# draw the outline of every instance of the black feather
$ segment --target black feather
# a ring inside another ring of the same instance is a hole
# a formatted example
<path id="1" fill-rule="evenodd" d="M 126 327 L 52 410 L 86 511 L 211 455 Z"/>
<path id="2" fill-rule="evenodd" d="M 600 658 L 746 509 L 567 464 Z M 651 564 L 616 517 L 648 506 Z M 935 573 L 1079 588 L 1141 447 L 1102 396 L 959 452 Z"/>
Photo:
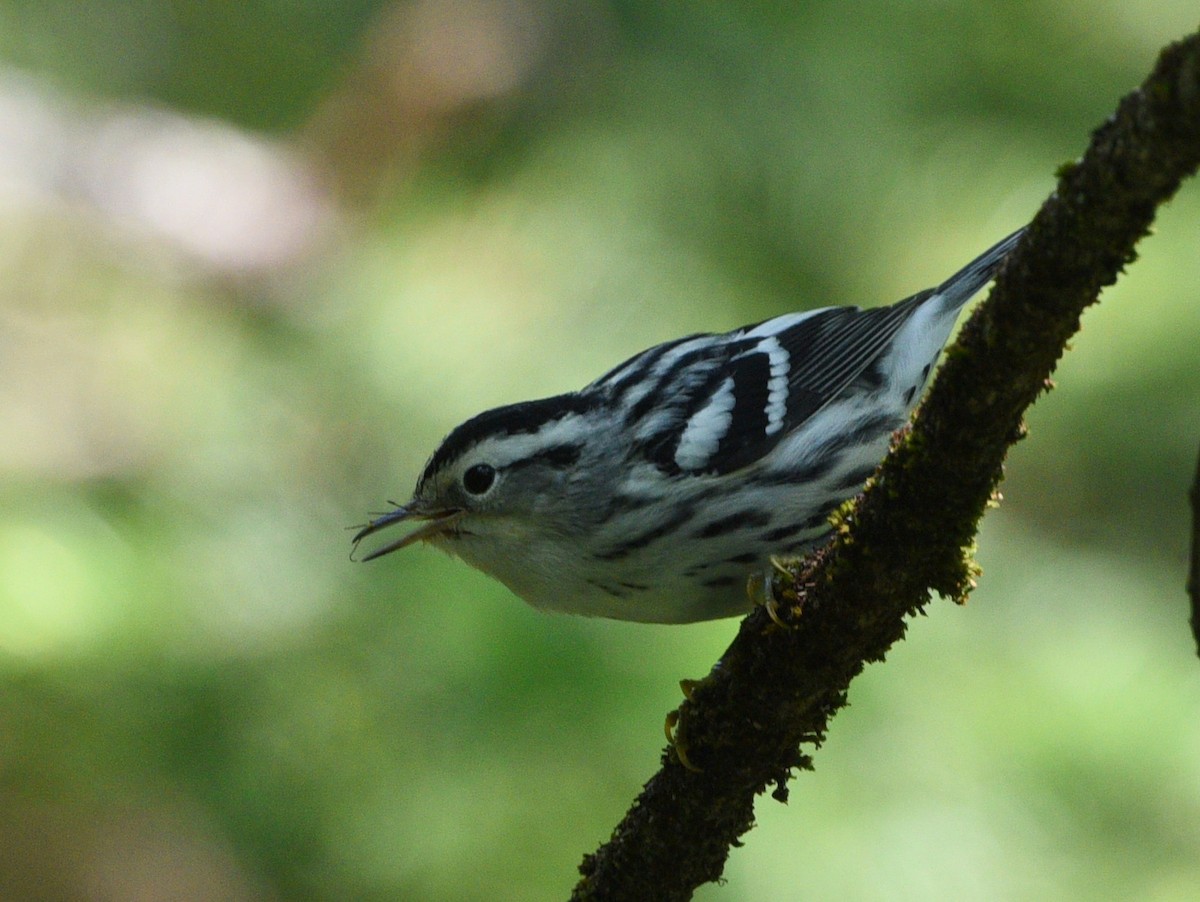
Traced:
<path id="1" fill-rule="evenodd" d="M 444 466 L 484 439 L 495 436 L 534 433 L 548 423 L 556 421 L 572 414 L 583 414 L 593 410 L 602 403 L 599 396 L 589 393 L 569 393 L 548 398 L 505 406 L 486 411 L 468 420 L 453 430 L 445 439 L 426 464 L 420 479 L 422 483 L 429 479 Z"/>

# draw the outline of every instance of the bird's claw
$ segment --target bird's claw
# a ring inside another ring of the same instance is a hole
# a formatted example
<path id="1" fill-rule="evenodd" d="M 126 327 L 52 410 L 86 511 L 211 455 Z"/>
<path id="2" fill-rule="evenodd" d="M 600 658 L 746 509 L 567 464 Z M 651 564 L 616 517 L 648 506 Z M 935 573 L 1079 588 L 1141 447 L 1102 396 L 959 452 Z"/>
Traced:
<path id="1" fill-rule="evenodd" d="M 795 576 L 788 565 L 788 560 L 772 555 L 769 559 L 771 570 L 752 573 L 747 581 L 747 593 L 752 605 L 764 607 L 771 620 L 782 629 L 792 628 L 780 615 L 781 599 L 775 594 L 775 575 L 781 576 L 793 581 Z"/>
<path id="2" fill-rule="evenodd" d="M 685 742 L 677 729 L 681 718 L 681 711 L 677 709 L 668 713 L 665 720 L 664 728 L 667 740 L 679 762 L 687 770 L 694 773 L 701 773 L 702 769 L 693 764 L 687 755 Z"/>

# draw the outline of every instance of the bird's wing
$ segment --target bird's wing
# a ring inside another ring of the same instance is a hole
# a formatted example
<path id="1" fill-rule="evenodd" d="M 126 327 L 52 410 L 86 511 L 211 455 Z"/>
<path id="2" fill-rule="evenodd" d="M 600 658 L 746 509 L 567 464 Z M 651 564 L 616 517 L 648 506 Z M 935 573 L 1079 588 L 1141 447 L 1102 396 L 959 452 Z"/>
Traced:
<path id="1" fill-rule="evenodd" d="M 607 385 L 618 399 L 626 428 L 636 437 L 631 453 L 671 472 L 727 473 L 750 464 L 767 454 L 778 442 L 865 374 L 928 292 L 896 305 L 876 309 L 832 308 L 782 316 L 720 336 L 692 336 L 642 353 L 592 385 Z"/>

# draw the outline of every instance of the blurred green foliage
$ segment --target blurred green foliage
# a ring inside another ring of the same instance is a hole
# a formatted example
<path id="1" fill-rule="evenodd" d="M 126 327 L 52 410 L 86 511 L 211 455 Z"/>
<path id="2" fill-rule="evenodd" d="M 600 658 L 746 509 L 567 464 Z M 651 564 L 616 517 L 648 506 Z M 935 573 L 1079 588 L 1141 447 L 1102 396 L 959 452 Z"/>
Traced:
<path id="1" fill-rule="evenodd" d="M 691 4 L 517 0 L 388 3 L 4 1 L 0 5 L 0 784 L 0 897 L 7 899 L 533 899 L 566 897 L 578 859 L 603 839 L 658 761 L 662 716 L 677 702 L 676 680 L 703 674 L 737 626 L 651 627 L 539 615 L 469 569 L 420 548 L 363 568 L 350 562 L 347 526 L 405 493 L 441 434 L 482 407 L 570 389 L 651 342 L 815 305 L 889 302 L 935 282 L 1035 211 L 1060 165 L 1150 67 L 1158 47 L 1194 27 L 1194 6 L 1181 2 Z M 1198 193 L 1189 184 L 1080 334 L 1010 461 L 1004 506 L 989 516 L 979 544 L 984 580 L 965 611 L 937 603 L 886 663 L 867 672 L 787 808 L 763 800 L 759 825 L 704 899 L 1193 899 L 1200 876 L 1200 687 L 1185 621 L 1186 492 L 1200 436 Z"/>

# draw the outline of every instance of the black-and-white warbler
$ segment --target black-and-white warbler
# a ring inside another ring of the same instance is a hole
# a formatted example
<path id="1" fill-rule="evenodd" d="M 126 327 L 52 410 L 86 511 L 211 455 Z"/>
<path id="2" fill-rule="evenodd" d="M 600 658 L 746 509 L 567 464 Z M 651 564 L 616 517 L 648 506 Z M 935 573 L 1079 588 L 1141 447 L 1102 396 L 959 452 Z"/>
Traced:
<path id="1" fill-rule="evenodd" d="M 828 533 L 830 512 L 858 491 L 885 454 L 891 433 L 907 420 L 963 305 L 987 282 L 1020 236 L 1019 231 L 996 244 L 945 282 L 891 306 L 869 309 L 843 307 L 788 314 L 723 334 L 698 334 L 663 343 L 634 356 L 579 391 L 485 411 L 454 429 L 429 459 L 410 502 L 371 520 L 354 538 L 355 544 L 389 526 L 415 521 L 416 529 L 365 556 L 369 560 L 419 541 L 430 542 L 492 576 L 537 608 L 645 622 L 690 622 L 745 613 L 750 604 L 744 588 L 750 575 L 768 569 L 772 555 L 802 553 Z"/>

